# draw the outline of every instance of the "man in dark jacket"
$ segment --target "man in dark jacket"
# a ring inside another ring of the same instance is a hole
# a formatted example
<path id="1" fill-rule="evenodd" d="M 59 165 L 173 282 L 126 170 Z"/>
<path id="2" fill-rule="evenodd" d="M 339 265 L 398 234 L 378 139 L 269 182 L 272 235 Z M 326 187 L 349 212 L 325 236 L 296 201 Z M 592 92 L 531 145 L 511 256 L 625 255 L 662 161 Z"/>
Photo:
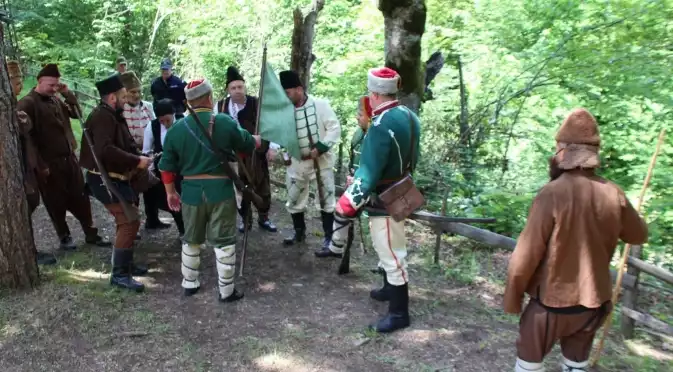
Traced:
<path id="1" fill-rule="evenodd" d="M 125 202 L 134 213 L 138 212 L 135 205 L 137 194 L 130 184 L 131 173 L 137 168 L 146 170 L 153 160 L 141 155 L 134 142 L 122 113 L 126 98 L 126 91 L 118 74 L 96 83 L 102 101 L 90 114 L 85 124 L 85 130 L 89 133 L 97 159 L 102 163 L 112 183 L 124 200 L 120 200 L 109 192 L 102 180 L 101 173 L 88 144 L 86 135 L 82 137 L 81 166 L 87 170 L 86 179 L 92 195 L 102 203 L 115 219 L 117 233 L 112 258 L 111 284 L 140 292 L 144 290 L 144 285 L 134 280 L 131 275 L 141 276 L 147 273 L 147 268 L 133 264 L 133 244 L 140 225 L 138 220 L 132 221 L 127 218 L 121 205 Z"/>
<path id="2" fill-rule="evenodd" d="M 101 238 L 93 224 L 90 201 L 85 191 L 85 185 L 75 152 L 77 145 L 72 129 L 70 119 L 78 117 L 81 111 L 76 97 L 60 79 L 60 73 L 56 64 L 47 64 L 37 75 L 37 86 L 18 102 L 18 111 L 24 111 L 32 124 L 29 134 L 37 150 L 36 166 L 38 166 L 37 179 L 43 202 L 59 236 L 61 249 L 70 250 L 76 249 L 66 219 L 66 212 L 70 211 L 80 223 L 85 234 L 87 243 L 107 247 L 111 243 Z"/>
<path id="3" fill-rule="evenodd" d="M 251 134 L 256 134 L 258 98 L 246 94 L 245 80 L 235 67 L 230 66 L 227 70 L 226 90 L 230 96 L 217 102 L 215 109 L 215 113 L 224 113 L 232 117 L 240 126 Z M 254 179 L 254 188 L 260 197 L 264 198 L 265 210 L 258 210 L 258 225 L 263 229 L 270 232 L 276 232 L 277 228 L 269 219 L 268 213 L 270 206 L 271 193 L 267 154 L 269 147 L 269 141 L 262 141 L 262 146 L 251 155 L 239 154 L 243 161 L 249 173 Z M 237 199 L 241 199 L 239 210 L 240 217 L 244 220 L 250 209 L 250 202 L 237 195 Z M 246 183 L 250 182 L 241 171 L 240 177 Z M 244 232 L 245 225 L 241 224 L 239 228 L 239 232 Z M 248 228 L 250 228 L 252 219 L 250 218 Z M 253 157 L 255 158 L 253 167 Z"/>
<path id="4" fill-rule="evenodd" d="M 175 115 L 176 119 L 184 117 L 185 108 L 184 105 L 185 95 L 184 90 L 187 84 L 180 78 L 172 73 L 172 64 L 169 59 L 165 58 L 161 64 L 161 76 L 156 78 L 151 85 L 151 93 L 154 99 L 153 106 L 155 106 L 159 100 L 168 98 L 172 100 L 176 113 Z"/>

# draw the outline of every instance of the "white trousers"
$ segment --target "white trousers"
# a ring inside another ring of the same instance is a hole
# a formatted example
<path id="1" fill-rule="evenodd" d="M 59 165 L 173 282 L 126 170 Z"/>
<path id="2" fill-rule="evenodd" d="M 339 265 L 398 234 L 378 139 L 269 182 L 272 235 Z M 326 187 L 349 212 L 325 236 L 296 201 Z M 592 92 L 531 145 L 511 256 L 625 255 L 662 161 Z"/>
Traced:
<path id="1" fill-rule="evenodd" d="M 218 287 L 221 297 L 225 298 L 233 294 L 235 286 L 234 283 L 236 252 L 235 245 L 226 245 L 228 246 L 215 247 L 214 250 L 216 258 L 216 264 L 218 276 Z M 188 244 L 182 244 L 182 266 L 181 270 L 183 276 L 182 287 L 191 289 L 200 287 L 199 277 L 200 269 L 200 253 L 204 245 Z"/>
<path id="2" fill-rule="evenodd" d="M 370 232 L 374 248 L 379 258 L 379 266 L 383 268 L 386 272 L 388 282 L 393 285 L 400 286 L 408 283 L 407 263 L 406 260 L 407 253 L 404 221 L 396 222 L 392 217 L 380 216 L 369 216 L 370 224 Z M 343 253 L 347 239 L 349 223 L 353 223 L 352 219 L 345 219 L 335 215 L 334 230 L 330 246 L 330 250 L 335 253 Z"/>
<path id="3" fill-rule="evenodd" d="M 316 175 L 313 160 L 299 160 L 292 158 L 292 164 L 287 168 L 286 183 L 288 198 L 286 205 L 288 212 L 292 214 L 305 212 L 308 204 L 310 188 L 314 190 L 318 197 Z M 325 200 L 325 206 L 322 211 L 329 213 L 333 213 L 335 206 L 335 194 L 334 173 L 332 167 L 326 167 L 320 170 L 321 180 L 323 184 L 322 190 Z M 316 208 L 321 209 L 319 198 L 316 198 Z"/>

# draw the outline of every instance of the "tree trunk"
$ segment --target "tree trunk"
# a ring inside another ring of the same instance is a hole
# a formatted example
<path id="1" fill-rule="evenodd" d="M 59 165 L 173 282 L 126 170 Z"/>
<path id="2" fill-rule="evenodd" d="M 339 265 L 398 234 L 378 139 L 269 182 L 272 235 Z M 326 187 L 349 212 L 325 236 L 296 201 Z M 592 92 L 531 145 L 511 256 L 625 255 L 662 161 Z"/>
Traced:
<path id="1" fill-rule="evenodd" d="M 402 86 L 399 96 L 400 102 L 418 114 L 425 86 L 421 58 L 421 41 L 425 28 L 427 7 L 426 9 L 425 0 L 379 0 L 378 7 L 384 16 L 385 36 L 385 66 L 397 71 L 401 75 Z"/>
<path id="2" fill-rule="evenodd" d="M 39 278 L 35 248 L 31 225 L 31 218 L 29 214 L 23 182 L 24 178 L 18 124 L 16 116 L 16 102 L 12 92 L 5 62 L 4 49 L 0 47 L 0 59 L 5 66 L 0 74 L 0 139 L 0 204 L 0 288 L 10 288 L 14 289 L 31 288 L 38 284 Z M 0 23 L 0 37 L 4 39 L 3 27 Z"/>
<path id="3" fill-rule="evenodd" d="M 294 21 L 294 26 L 292 38 L 291 69 L 298 73 L 306 92 L 309 93 L 310 79 L 310 71 L 312 64 L 316 58 L 312 51 L 313 43 L 315 35 L 315 26 L 318 14 L 324 8 L 324 0 L 315 0 L 310 11 L 305 16 L 299 7 L 295 8 L 293 15 Z"/>

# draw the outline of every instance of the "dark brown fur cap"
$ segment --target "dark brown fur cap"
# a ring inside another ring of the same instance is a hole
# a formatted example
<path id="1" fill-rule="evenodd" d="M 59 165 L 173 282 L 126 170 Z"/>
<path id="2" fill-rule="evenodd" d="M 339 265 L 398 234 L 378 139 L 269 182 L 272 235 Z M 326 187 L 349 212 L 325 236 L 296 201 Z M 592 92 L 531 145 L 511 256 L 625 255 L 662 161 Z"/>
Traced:
<path id="1" fill-rule="evenodd" d="M 590 112 L 583 108 L 577 108 L 572 111 L 564 121 L 557 133 L 556 137 L 556 141 L 568 144 L 583 144 L 596 146 L 600 146 L 600 139 L 598 127 L 596 120 Z"/>

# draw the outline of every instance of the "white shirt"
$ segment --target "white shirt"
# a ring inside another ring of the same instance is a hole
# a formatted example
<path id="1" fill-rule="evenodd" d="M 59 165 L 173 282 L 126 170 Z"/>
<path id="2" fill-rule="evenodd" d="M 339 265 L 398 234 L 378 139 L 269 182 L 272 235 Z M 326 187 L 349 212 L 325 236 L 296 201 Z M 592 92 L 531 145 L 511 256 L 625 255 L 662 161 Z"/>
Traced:
<path id="1" fill-rule="evenodd" d="M 231 99 L 230 101 L 229 108 L 229 112 L 235 112 L 236 114 L 237 115 L 231 117 L 238 123 L 238 120 L 237 116 L 238 112 L 244 108 L 245 104 L 241 105 L 235 104 Z M 274 150 L 278 150 L 281 146 L 273 142 L 270 142 L 270 149 Z M 218 114 L 218 103 L 216 102 L 213 108 L 213 112 L 215 115 Z M 232 107 L 232 105 L 239 106 L 238 110 L 235 110 L 235 107 Z M 223 99 L 230 97 L 228 96 Z M 239 126 L 240 128 L 240 124 L 239 122 Z"/>
<path id="2" fill-rule="evenodd" d="M 143 145 L 144 141 L 143 136 L 145 130 L 154 119 L 156 119 L 151 102 L 141 101 L 141 103 L 136 106 L 132 106 L 127 103 L 124 106 L 123 116 L 126 120 L 130 132 L 134 140 L 138 146 Z"/>
<path id="3" fill-rule="evenodd" d="M 151 125 L 147 125 L 144 130 L 143 144 L 143 148 L 142 153 L 149 153 L 153 151 L 154 139 Z M 163 146 L 165 139 L 166 134 L 168 129 L 164 125 L 160 124 L 160 134 L 161 138 L 160 138 L 162 146 Z"/>

